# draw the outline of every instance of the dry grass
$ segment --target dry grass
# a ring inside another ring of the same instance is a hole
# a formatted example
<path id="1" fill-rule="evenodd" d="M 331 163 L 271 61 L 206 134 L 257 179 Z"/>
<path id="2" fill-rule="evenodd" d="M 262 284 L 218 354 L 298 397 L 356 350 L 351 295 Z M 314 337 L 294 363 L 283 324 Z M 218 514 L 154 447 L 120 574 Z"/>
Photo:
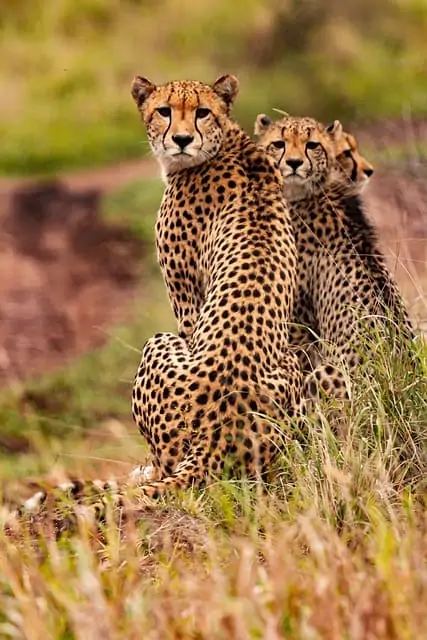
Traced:
<path id="1" fill-rule="evenodd" d="M 47 523 L 40 521 L 40 536 L 0 536 L 0 638 L 33 640 L 186 639 L 230 640 L 409 639 L 427 637 L 427 533 L 424 496 L 427 447 L 427 356 L 421 343 L 408 356 L 418 355 L 421 364 L 412 369 L 405 358 L 390 358 L 379 336 L 372 378 L 362 370 L 351 402 L 340 410 L 338 423 L 326 404 L 319 408 L 317 421 L 307 420 L 304 438 L 293 429 L 283 431 L 283 452 L 274 482 L 265 492 L 247 483 L 220 482 L 201 492 L 188 491 L 151 505 L 142 504 L 117 523 L 111 514 L 100 532 L 81 521 L 78 530 L 56 540 Z M 28 436 L 30 450 L 19 455 L 2 457 L 1 478 L 10 498 L 24 495 L 21 479 L 48 473 L 51 481 L 62 481 L 69 472 L 85 477 L 123 475 L 146 454 L 129 418 L 130 387 L 144 337 L 171 322 L 163 290 L 153 279 L 133 326 L 120 330 L 110 345 L 66 370 L 1 397 L 0 414 L 3 432 Z M 113 217 L 124 209 L 137 234 L 147 234 L 147 221 L 137 221 L 145 201 L 132 208 L 132 188 L 113 199 L 107 215 Z M 59 399 L 65 387 L 67 403 L 54 409 L 43 400 Z M 40 404 L 22 403 L 22 398 L 28 388 Z M 157 192 L 146 191 L 146 198 L 157 199 Z"/>
<path id="2" fill-rule="evenodd" d="M 425 563 L 427 551 L 425 515 L 408 497 L 390 503 L 373 499 L 367 505 L 367 519 L 362 523 L 354 520 L 343 534 L 320 511 L 333 506 L 308 500 L 306 505 L 287 500 L 277 491 L 274 498 L 247 498 L 244 493 L 231 496 L 228 488 L 215 490 L 194 499 L 188 496 L 174 516 L 159 505 L 157 515 L 141 513 L 138 526 L 130 522 L 119 537 L 113 525 L 107 526 L 104 541 L 96 540 L 82 527 L 77 537 L 59 543 L 44 539 L 42 551 L 36 553 L 29 540 L 17 545 L 8 541 L 1 541 L 0 573 L 1 638 L 24 638 L 186 638 L 296 638 L 354 639 L 377 638 L 420 638 L 426 635 L 427 576 Z M 347 479 L 329 469 L 330 480 L 336 483 Z M 206 513 L 219 518 L 216 527 Z"/>
<path id="3" fill-rule="evenodd" d="M 148 506 L 143 504 L 117 524 L 110 511 L 106 525 L 98 532 L 82 521 L 77 531 L 57 540 L 44 526 L 36 544 L 32 536 L 3 537 L 0 542 L 0 636 L 6 638 L 82 638 L 213 639 L 292 638 L 358 639 L 421 638 L 427 635 L 427 545 L 424 497 L 427 409 L 425 361 L 414 373 L 395 361 L 393 370 L 380 353 L 376 365 L 376 383 L 363 374 L 350 405 L 341 410 L 339 426 L 319 409 L 317 421 L 307 421 L 305 437 L 301 440 L 293 429 L 284 432 L 283 454 L 274 483 L 265 491 L 247 482 L 220 482 L 201 492 L 185 492 Z"/>

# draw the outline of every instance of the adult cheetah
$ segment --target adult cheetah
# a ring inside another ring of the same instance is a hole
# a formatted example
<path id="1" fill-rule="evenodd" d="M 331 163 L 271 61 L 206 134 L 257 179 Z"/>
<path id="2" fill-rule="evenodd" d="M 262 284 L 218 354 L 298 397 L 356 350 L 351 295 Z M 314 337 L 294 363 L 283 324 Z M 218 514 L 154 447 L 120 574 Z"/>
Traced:
<path id="1" fill-rule="evenodd" d="M 307 373 L 304 394 L 313 399 L 322 390 L 335 397 L 348 398 L 347 378 L 342 373 L 343 364 L 352 378 L 364 356 L 369 351 L 367 331 L 378 338 L 379 327 L 386 327 L 388 335 L 391 324 L 400 332 L 400 337 L 412 337 L 412 331 L 406 310 L 396 284 L 386 265 L 385 260 L 379 248 L 374 228 L 366 216 L 358 184 L 354 185 L 337 165 L 334 141 L 340 133 L 341 126 L 338 120 L 326 128 L 312 118 L 286 117 L 274 122 L 262 113 L 256 119 L 255 131 L 260 143 L 276 162 L 284 178 L 284 195 L 289 207 L 298 251 L 297 293 L 290 341 L 297 348 L 303 370 Z"/>
<path id="2" fill-rule="evenodd" d="M 156 224 L 156 238 L 159 262 L 178 325 L 179 337 L 169 333 L 156 335 L 145 344 L 133 391 L 133 415 L 152 452 L 156 474 L 161 479 L 143 487 L 145 494 L 155 497 L 170 487 L 195 486 L 224 470 L 262 476 L 269 471 L 279 449 L 282 435 L 280 425 L 299 411 L 301 378 L 298 360 L 288 347 L 288 327 L 293 307 L 296 276 L 296 251 L 289 215 L 282 196 L 283 180 L 274 163 L 228 115 L 238 91 L 237 78 L 224 75 L 211 86 L 193 81 L 173 82 L 158 86 L 141 77 L 134 78 L 132 92 L 145 124 L 150 145 L 161 166 L 166 182 L 166 188 Z"/>
<path id="3" fill-rule="evenodd" d="M 222 76 L 211 86 L 195 81 L 177 81 L 158 86 L 141 77 L 134 78 L 132 93 L 146 127 L 149 143 L 162 168 L 166 186 L 156 225 L 156 238 L 159 262 L 177 321 L 179 336 L 159 332 L 145 343 L 133 390 L 132 410 L 135 421 L 149 445 L 153 458 L 153 469 L 137 469 L 132 478 L 139 482 L 139 493 L 156 498 L 170 488 L 198 486 L 210 476 L 217 476 L 224 472 L 262 477 L 269 472 L 282 443 L 281 426 L 299 413 L 302 377 L 297 356 L 288 348 L 288 334 L 296 283 L 296 249 L 288 210 L 282 197 L 283 179 L 272 159 L 250 139 L 228 115 L 238 91 L 238 82 L 234 76 Z M 72 481 L 62 488 L 76 498 L 88 491 L 88 483 Z M 40 492 L 24 504 L 24 511 L 36 512 L 48 495 Z M 95 483 L 98 490 L 112 490 L 120 502 L 121 490 L 113 483 Z"/>

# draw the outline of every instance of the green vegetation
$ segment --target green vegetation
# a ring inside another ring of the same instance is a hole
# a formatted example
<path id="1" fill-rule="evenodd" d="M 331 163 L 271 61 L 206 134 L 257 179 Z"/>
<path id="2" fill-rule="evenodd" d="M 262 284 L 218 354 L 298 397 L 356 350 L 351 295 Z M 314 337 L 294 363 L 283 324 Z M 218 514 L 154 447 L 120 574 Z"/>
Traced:
<path id="1" fill-rule="evenodd" d="M 106 200 L 104 208 L 104 216 L 106 220 L 117 221 L 126 226 L 137 236 L 154 245 L 155 233 L 154 227 L 155 219 L 155 215 L 162 197 L 164 186 L 162 182 L 158 179 L 140 181 L 132 182 L 115 192 Z M 158 271 L 157 262 L 156 263 L 156 271 Z"/>
<path id="2" fill-rule="evenodd" d="M 218 73 L 233 72 L 241 78 L 241 94 L 234 113 L 250 131 L 256 114 L 276 106 L 294 113 L 312 114 L 321 118 L 368 119 L 405 113 L 422 114 L 426 112 L 427 77 L 425 73 L 427 14 L 427 4 L 422 0 L 359 0 L 347 3 L 336 0 L 291 0 L 279 3 L 268 0 L 208 0 L 203 3 L 141 0 L 61 0 L 32 2 L 0 0 L 0 72 L 2 79 L 2 96 L 0 100 L 1 174 L 52 173 L 66 169 L 108 163 L 145 153 L 148 148 L 128 89 L 134 73 L 141 73 L 159 82 L 172 78 L 189 77 L 212 81 Z"/>
<path id="3" fill-rule="evenodd" d="M 145 285 L 134 311 L 135 320 L 130 324 L 113 330 L 106 346 L 81 358 L 66 369 L 26 383 L 19 387 L 2 393 L 0 397 L 0 420 L 2 427 L 0 442 L 18 439 L 29 442 L 16 465 L 16 457 L 5 452 L 0 456 L 1 478 L 24 478 L 29 475 L 44 473 L 52 466 L 52 457 L 68 456 L 72 451 L 76 459 L 60 460 L 63 467 L 76 471 L 81 465 L 80 454 L 86 463 L 88 440 L 95 439 L 95 446 L 102 465 L 104 456 L 116 458 L 125 455 L 136 461 L 142 442 L 133 428 L 132 442 L 126 432 L 128 427 L 133 427 L 130 412 L 130 397 L 134 375 L 139 362 L 141 349 L 144 343 L 154 332 L 174 328 L 166 296 L 157 278 L 149 285 Z M 108 436 L 108 425 L 115 421 L 121 425 L 117 434 Z M 50 455 L 39 455 L 48 448 Z M 117 450 L 106 452 L 113 446 Z"/>
<path id="4" fill-rule="evenodd" d="M 408 143 L 401 145 L 392 145 L 381 151 L 375 150 L 371 156 L 377 164 L 385 168 L 393 170 L 408 176 L 418 177 L 425 179 L 427 171 L 427 147 L 425 143 L 416 141 L 415 143 Z"/>

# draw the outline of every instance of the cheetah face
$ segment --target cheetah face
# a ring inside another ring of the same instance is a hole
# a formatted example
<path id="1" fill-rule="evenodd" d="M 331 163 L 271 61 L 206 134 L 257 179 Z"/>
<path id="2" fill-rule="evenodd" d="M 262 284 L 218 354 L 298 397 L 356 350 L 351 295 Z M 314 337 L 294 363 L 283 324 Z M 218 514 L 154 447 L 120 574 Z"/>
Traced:
<path id="1" fill-rule="evenodd" d="M 202 164 L 215 156 L 220 149 L 229 120 L 229 111 L 238 91 L 238 80 L 233 76 L 227 75 L 221 77 L 211 86 L 196 81 L 174 81 L 157 87 L 146 79 L 139 76 L 135 77 L 132 86 L 132 95 L 137 105 L 146 128 L 149 142 L 152 150 L 167 175 Z"/>
<path id="2" fill-rule="evenodd" d="M 255 126 L 255 132 L 259 137 L 259 142 L 274 159 L 284 178 L 284 190 L 286 198 L 290 200 L 299 199 L 312 192 L 324 184 L 334 164 L 333 146 L 330 136 L 322 125 L 311 118 L 303 118 L 285 117 L 276 122 L 272 122 L 268 117 L 261 113 L 257 118 Z"/>
<path id="3" fill-rule="evenodd" d="M 374 172 L 372 165 L 359 153 L 357 142 L 351 134 L 344 132 L 341 125 L 336 121 L 327 127 L 327 131 L 330 131 L 333 141 L 337 163 L 349 180 L 357 184 L 361 192 L 365 188 Z"/>

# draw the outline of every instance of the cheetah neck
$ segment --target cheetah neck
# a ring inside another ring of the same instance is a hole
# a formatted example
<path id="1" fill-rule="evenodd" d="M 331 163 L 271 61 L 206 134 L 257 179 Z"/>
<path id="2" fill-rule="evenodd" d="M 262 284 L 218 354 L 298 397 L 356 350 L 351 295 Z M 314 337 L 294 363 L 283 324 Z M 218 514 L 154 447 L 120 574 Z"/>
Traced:
<path id="1" fill-rule="evenodd" d="M 338 166 L 335 166 L 324 179 L 317 181 L 309 181 L 302 185 L 284 181 L 283 193 L 286 200 L 290 205 L 294 204 L 303 207 L 309 202 L 313 202 L 326 197 L 335 200 L 342 198 L 360 194 L 360 190 L 359 186 L 348 179 Z"/>
<path id="2" fill-rule="evenodd" d="M 234 156 L 237 153 L 248 150 L 246 149 L 254 144 L 251 139 L 246 133 L 239 125 L 239 124 L 232 120 L 228 120 L 225 128 L 224 129 L 224 135 L 222 144 L 216 156 L 228 157 L 230 154 Z"/>
<path id="3" fill-rule="evenodd" d="M 329 243 L 329 234 L 324 231 L 334 229 L 336 233 L 344 233 L 358 251 L 365 254 L 374 255 L 379 253 L 376 230 L 366 214 L 364 203 L 357 185 L 347 180 L 340 179 L 331 181 L 322 189 L 307 195 L 302 199 L 290 203 L 290 213 L 293 226 L 295 231 L 306 231 L 311 230 L 324 245 Z"/>

